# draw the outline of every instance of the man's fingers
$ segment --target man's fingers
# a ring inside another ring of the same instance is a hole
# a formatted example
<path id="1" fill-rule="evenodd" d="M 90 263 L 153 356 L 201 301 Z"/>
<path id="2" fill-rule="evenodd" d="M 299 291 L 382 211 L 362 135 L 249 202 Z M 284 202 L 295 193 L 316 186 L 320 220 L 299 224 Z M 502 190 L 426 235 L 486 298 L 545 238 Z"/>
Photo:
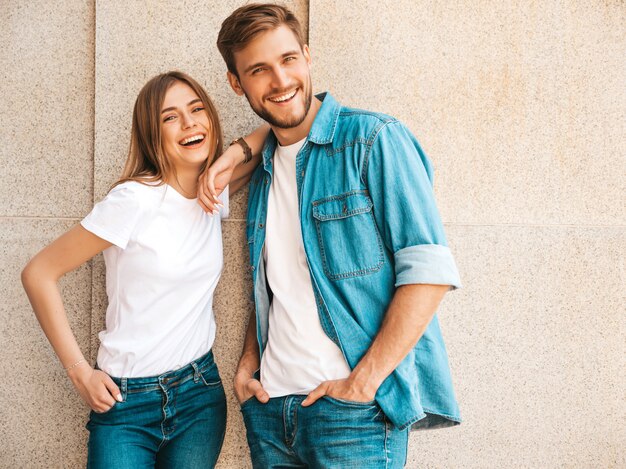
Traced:
<path id="1" fill-rule="evenodd" d="M 302 403 L 302 406 L 310 406 L 320 398 L 327 394 L 328 385 L 325 381 L 308 394 L 308 395 Z"/>
<path id="2" fill-rule="evenodd" d="M 259 402 L 263 403 L 267 403 L 269 400 L 269 396 L 262 386 L 258 380 L 250 380 L 247 386 L 249 391 Z"/>

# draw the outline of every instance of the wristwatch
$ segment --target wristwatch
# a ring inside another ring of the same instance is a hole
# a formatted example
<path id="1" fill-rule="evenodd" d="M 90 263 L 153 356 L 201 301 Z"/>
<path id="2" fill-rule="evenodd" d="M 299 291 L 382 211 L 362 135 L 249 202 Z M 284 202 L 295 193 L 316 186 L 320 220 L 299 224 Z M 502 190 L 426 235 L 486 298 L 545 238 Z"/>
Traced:
<path id="1" fill-rule="evenodd" d="M 237 138 L 231 142 L 231 145 L 235 144 L 239 144 L 243 149 L 245 155 L 244 160 L 242 164 L 245 164 L 252 160 L 252 153 L 251 149 L 247 143 L 244 139 L 245 138 Z"/>

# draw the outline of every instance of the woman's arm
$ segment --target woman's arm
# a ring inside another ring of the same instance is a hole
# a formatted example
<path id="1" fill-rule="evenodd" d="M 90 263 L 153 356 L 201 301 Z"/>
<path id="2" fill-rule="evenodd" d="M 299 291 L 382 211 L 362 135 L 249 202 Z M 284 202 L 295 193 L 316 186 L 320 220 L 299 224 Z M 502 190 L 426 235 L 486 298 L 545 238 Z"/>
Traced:
<path id="1" fill-rule="evenodd" d="M 85 359 L 71 330 L 63 304 L 57 282 L 64 274 L 75 269 L 111 245 L 108 241 L 102 239 L 78 225 L 46 247 L 33 258 L 22 271 L 22 282 L 37 318 L 44 332 L 72 382 L 85 402 L 96 412 L 103 412 L 110 409 L 116 400 L 121 401 L 119 389 L 106 373 L 93 369 Z"/>
<path id="2" fill-rule="evenodd" d="M 199 179 L 198 190 L 198 200 L 203 209 L 207 212 L 213 212 L 219 202 L 217 198 L 228 184 L 230 194 L 233 194 L 249 182 L 252 173 L 261 160 L 261 152 L 269 130 L 269 125 L 264 124 L 244 138 L 252 152 L 252 160 L 245 164 L 240 164 L 244 161 L 245 153 L 242 147 L 238 144 L 231 145 L 220 157 L 216 159 L 210 167 L 206 169 Z"/>

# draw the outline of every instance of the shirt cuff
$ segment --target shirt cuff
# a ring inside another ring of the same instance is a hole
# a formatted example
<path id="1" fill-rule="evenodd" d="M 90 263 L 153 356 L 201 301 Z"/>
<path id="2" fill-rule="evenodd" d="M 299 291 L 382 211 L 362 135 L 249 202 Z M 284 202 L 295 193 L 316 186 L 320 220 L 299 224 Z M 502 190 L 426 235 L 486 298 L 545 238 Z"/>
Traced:
<path id="1" fill-rule="evenodd" d="M 394 253 L 396 280 L 395 287 L 410 284 L 421 284 L 450 285 L 452 289 L 460 288 L 461 284 L 458 270 L 453 257 L 449 248 L 445 246 L 433 244 L 426 244 L 406 247 Z"/>

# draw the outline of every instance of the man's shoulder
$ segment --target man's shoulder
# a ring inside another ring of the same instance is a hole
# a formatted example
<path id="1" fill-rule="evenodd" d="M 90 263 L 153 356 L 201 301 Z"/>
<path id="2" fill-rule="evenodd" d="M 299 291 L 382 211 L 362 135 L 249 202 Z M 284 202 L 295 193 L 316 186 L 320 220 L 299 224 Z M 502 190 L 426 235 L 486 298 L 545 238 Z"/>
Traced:
<path id="1" fill-rule="evenodd" d="M 390 124 L 399 123 L 398 119 L 385 113 L 356 108 L 341 106 L 338 117 L 337 124 L 337 130 L 346 137 L 363 139 L 371 142 L 382 128 Z"/>

